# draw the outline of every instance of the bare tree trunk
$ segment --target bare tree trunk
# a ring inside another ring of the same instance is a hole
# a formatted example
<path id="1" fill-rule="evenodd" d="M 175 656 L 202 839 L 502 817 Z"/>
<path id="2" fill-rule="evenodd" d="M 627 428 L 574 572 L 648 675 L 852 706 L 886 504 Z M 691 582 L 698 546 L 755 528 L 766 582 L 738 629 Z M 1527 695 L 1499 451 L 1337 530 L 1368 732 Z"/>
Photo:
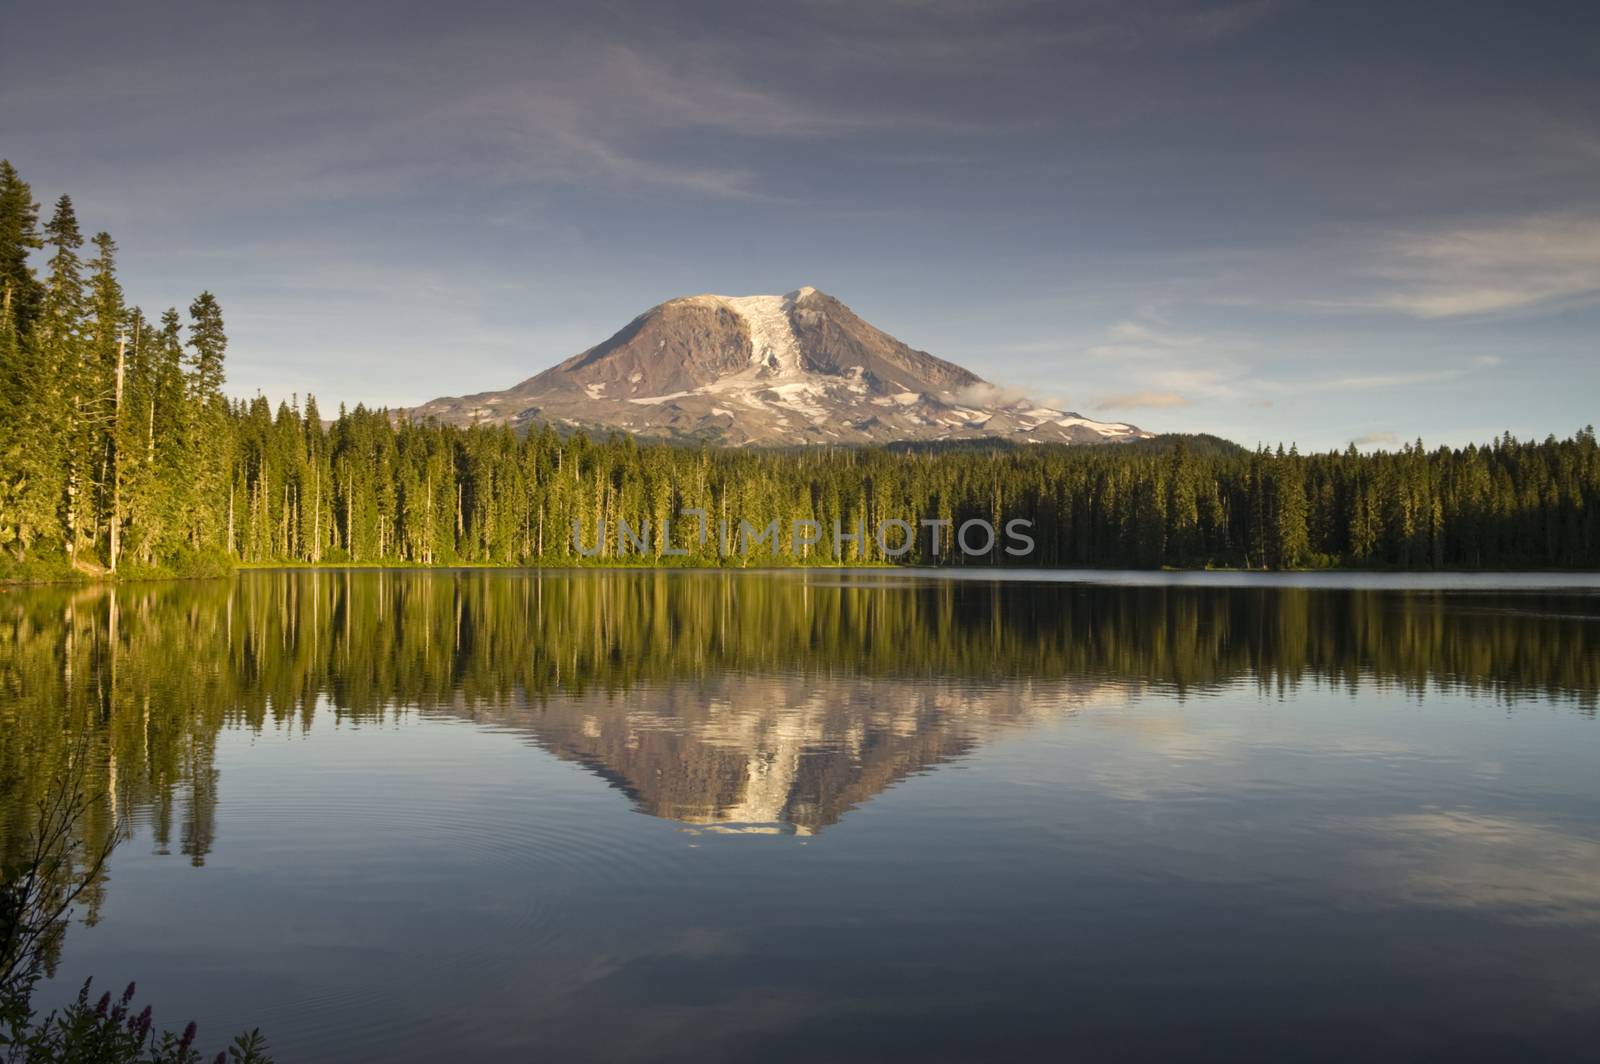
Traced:
<path id="1" fill-rule="evenodd" d="M 76 567 L 79 537 L 78 522 L 78 496 L 80 491 L 81 461 L 75 456 L 78 428 L 81 418 L 81 397 L 75 393 L 72 398 L 72 414 L 66 435 L 69 452 L 69 469 L 67 485 L 67 525 L 66 534 L 69 565 Z"/>
<path id="2" fill-rule="evenodd" d="M 80 490 L 79 484 L 80 470 L 75 462 L 69 475 L 67 490 L 67 543 L 69 562 L 71 566 L 76 567 L 79 542 L 79 533 L 77 517 L 77 500 Z"/>
<path id="3" fill-rule="evenodd" d="M 124 392 L 126 336 L 119 333 L 115 379 L 114 402 L 111 424 L 111 463 L 110 478 L 112 485 L 112 496 L 108 526 L 108 556 L 110 572 L 116 572 L 121 546 L 121 458 L 118 434 Z"/>
<path id="4" fill-rule="evenodd" d="M 314 517 L 313 540 L 311 551 L 311 560 L 315 563 L 320 561 L 321 548 L 320 527 L 321 508 L 320 503 L 320 461 L 314 467 Z"/>
<path id="5" fill-rule="evenodd" d="M 146 464 L 153 467 L 155 457 L 154 434 L 155 390 L 154 384 L 155 374 L 151 371 L 147 377 L 152 381 L 151 388 L 151 394 L 148 411 Z M 142 319 L 142 315 L 135 318 L 135 326 L 134 349 L 137 357 L 140 350 Z"/>
<path id="6" fill-rule="evenodd" d="M 259 518 L 252 516 L 250 542 L 256 554 L 256 560 L 263 560 L 268 541 L 266 537 L 271 534 L 269 522 L 269 477 L 265 467 L 264 456 L 258 486 L 259 504 L 251 509 L 259 511 Z"/>

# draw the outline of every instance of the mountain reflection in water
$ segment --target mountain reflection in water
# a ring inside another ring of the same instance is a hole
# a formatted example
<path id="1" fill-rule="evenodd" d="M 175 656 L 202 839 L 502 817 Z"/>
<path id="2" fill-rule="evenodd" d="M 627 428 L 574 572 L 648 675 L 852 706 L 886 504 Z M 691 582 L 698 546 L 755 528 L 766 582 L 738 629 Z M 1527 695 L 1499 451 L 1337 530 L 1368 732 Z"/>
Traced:
<path id="1" fill-rule="evenodd" d="M 959 756 L 999 729 L 1089 704 L 1125 704 L 1147 686 L 1188 698 L 1244 680 L 1272 690 L 1315 681 L 1357 692 L 1365 685 L 1393 685 L 1418 693 L 1433 685 L 1516 699 L 1559 698 L 1592 715 L 1600 695 L 1600 599 L 1590 593 L 1150 586 L 957 580 L 898 574 L 586 571 L 530 572 L 248 572 L 231 581 L 20 590 L 0 601 L 0 660 L 9 693 L 0 750 L 10 774 L 0 845 L 18 838 L 23 817 L 78 729 L 90 729 L 105 750 L 103 786 L 153 825 L 157 839 L 202 862 L 214 836 L 214 749 L 219 729 L 308 727 L 319 712 L 356 723 L 416 713 L 451 715 L 515 731 L 610 780 L 649 814 L 700 824 L 779 824 L 816 832 L 903 777 Z"/>
<path id="2" fill-rule="evenodd" d="M 644 813 L 725 831 L 762 831 L 778 824 L 807 835 L 835 823 L 849 810 L 906 777 L 962 755 L 999 729 L 1094 702 L 1123 704 L 1131 695 L 1124 685 L 1054 682 L 999 684 L 978 689 L 915 679 L 904 680 L 887 699 L 866 679 L 790 676 L 711 678 L 694 685 L 671 681 L 619 694 L 587 695 L 553 704 L 511 704 L 494 716 L 496 724 L 529 735 L 539 746 L 560 757 L 576 761 L 627 793 Z"/>
<path id="3" fill-rule="evenodd" d="M 90 744 L 89 788 L 104 798 L 79 828 L 91 843 L 122 825 L 129 836 L 86 901 L 97 926 L 70 930 L 51 995 L 69 996 L 86 975 L 139 982 L 162 1008 L 192 1012 L 211 1033 L 261 1024 L 285 1061 L 492 1059 L 982 1059 L 1052 1056 L 1170 1060 L 1210 1046 L 1235 1059 L 1540 1056 L 1591 1048 L 1600 851 L 1593 771 L 1600 684 L 1600 582 L 1518 589 L 1362 576 L 1328 588 L 1245 578 L 1191 586 L 1189 576 L 1003 578 L 907 572 L 465 571 L 250 571 L 228 581 L 13 590 L 0 597 L 0 862 L 18 859 L 34 808 L 73 751 Z"/>

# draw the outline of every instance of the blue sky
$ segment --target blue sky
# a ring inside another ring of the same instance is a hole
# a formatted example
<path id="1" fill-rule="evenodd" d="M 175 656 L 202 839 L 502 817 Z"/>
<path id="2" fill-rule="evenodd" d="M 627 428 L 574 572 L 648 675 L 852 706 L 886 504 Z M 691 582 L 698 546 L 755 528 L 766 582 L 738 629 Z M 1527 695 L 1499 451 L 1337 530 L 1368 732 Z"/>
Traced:
<path id="1" fill-rule="evenodd" d="M 395 405 L 509 385 L 606 337 L 648 306 L 679 294 L 780 292 L 815 284 L 890 333 L 994 380 L 1096 417 L 1314 448 L 1566 434 L 1595 420 L 1600 372 L 1600 4 L 1405 3 L 836 0 L 748 3 L 368 4 L 63 4 L 9 24 L 0 84 L 0 146 L 46 203 L 68 191 L 85 225 L 118 237 L 129 295 L 154 312 L 209 287 L 222 301 L 230 333 L 230 391 Z"/>

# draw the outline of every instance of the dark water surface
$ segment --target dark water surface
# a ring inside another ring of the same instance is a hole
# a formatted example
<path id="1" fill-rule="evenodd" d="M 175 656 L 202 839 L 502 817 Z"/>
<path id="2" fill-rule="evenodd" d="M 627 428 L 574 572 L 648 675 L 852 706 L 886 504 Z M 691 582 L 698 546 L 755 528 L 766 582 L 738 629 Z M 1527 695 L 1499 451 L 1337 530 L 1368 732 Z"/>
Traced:
<path id="1" fill-rule="evenodd" d="M 1600 1036 L 1600 583 L 1592 576 L 1287 579 L 1029 574 L 1003 581 L 921 573 L 379 572 L 249 572 L 232 581 L 6 592 L 0 606 L 0 847 L 16 847 L 30 805 L 78 733 L 95 741 L 97 781 L 132 827 L 97 894 L 93 925 L 70 928 L 45 1003 L 63 1001 L 89 973 L 109 987 L 134 979 L 166 1024 L 198 1019 L 204 1045 L 259 1024 L 284 1063 L 367 1060 L 1436 1060 L 1595 1059 Z"/>

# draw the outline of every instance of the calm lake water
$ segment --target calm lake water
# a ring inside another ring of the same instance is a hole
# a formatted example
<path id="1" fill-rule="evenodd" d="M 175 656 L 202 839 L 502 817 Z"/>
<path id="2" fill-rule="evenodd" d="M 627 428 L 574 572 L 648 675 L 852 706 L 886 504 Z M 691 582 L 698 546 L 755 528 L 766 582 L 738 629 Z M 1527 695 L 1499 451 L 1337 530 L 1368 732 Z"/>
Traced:
<path id="1" fill-rule="evenodd" d="M 259 1024 L 283 1063 L 366 1060 L 1435 1060 L 1594 1059 L 1600 1045 L 1600 591 L 1596 577 L 1261 577 L 807 572 L 250 572 L 228 581 L 0 593 L 0 846 L 17 846 L 27 809 L 79 733 L 96 744 L 95 778 L 130 827 L 95 898 L 93 926 L 71 926 L 43 1003 L 60 1003 L 90 974 L 108 989 L 134 979 L 161 1023 L 199 1020 L 203 1046 Z"/>

